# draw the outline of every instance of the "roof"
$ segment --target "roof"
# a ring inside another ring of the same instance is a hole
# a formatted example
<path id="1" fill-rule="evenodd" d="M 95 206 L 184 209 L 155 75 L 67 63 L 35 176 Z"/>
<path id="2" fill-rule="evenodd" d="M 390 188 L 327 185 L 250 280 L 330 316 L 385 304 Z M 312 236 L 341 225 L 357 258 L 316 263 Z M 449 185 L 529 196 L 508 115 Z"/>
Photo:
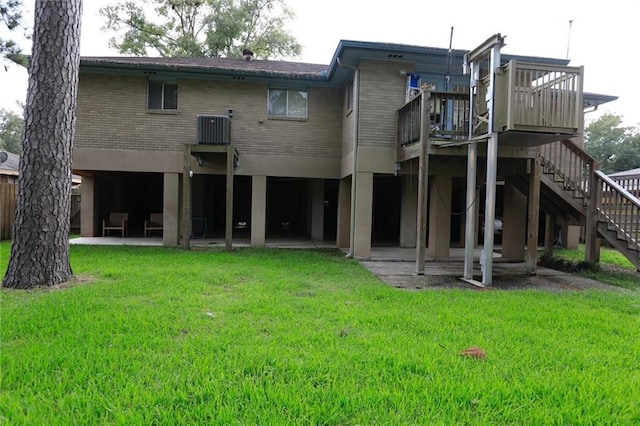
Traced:
<path id="1" fill-rule="evenodd" d="M 636 176 L 636 175 L 640 176 L 640 168 L 636 168 L 636 169 L 627 170 L 614 173 L 607 175 L 610 177 L 619 177 Z"/>
<path id="2" fill-rule="evenodd" d="M 7 156 L 7 161 L 0 163 L 0 174 L 14 176 L 18 176 L 19 164 L 19 156 L 13 153 L 6 152 Z"/>
<path id="3" fill-rule="evenodd" d="M 180 58 L 150 57 L 82 57 L 80 66 L 84 68 L 99 67 L 122 68 L 165 71 L 202 72 L 217 74 L 227 74 L 231 72 L 239 75 L 271 77 L 281 77 L 324 80 L 327 65 L 285 61 L 265 60 L 250 60 L 231 58 L 185 57 Z"/>
<path id="4" fill-rule="evenodd" d="M 310 84 L 340 86 L 353 78 L 353 68 L 362 60 L 380 60 L 414 64 L 414 72 L 443 75 L 448 74 L 462 82 L 469 79 L 462 72 L 466 50 L 379 42 L 369 42 L 349 40 L 340 40 L 329 65 L 277 60 L 247 60 L 239 58 L 224 58 L 190 57 L 176 58 L 154 57 L 81 57 L 81 71 L 101 73 L 168 76 L 179 77 L 183 75 L 193 78 L 265 81 L 271 82 L 275 80 L 282 84 Z M 523 62 L 530 62 L 555 66 L 567 66 L 570 62 L 566 59 L 503 54 L 501 58 L 503 65 L 513 59 Z M 589 93 L 584 93 L 584 108 L 594 107 L 618 99 L 614 96 Z"/>

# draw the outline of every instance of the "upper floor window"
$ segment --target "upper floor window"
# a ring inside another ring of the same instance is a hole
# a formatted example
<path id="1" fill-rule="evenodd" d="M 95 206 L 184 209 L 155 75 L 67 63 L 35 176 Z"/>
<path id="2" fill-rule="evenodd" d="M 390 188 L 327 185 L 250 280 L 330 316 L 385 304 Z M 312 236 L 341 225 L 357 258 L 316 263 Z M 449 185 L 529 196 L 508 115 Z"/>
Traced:
<path id="1" fill-rule="evenodd" d="M 148 109 L 173 110 L 177 110 L 178 88 L 177 83 L 172 83 L 161 81 L 150 81 L 148 83 Z"/>
<path id="2" fill-rule="evenodd" d="M 307 118 L 307 107 L 308 95 L 306 91 L 278 89 L 269 89 L 268 98 L 268 115 L 274 117 Z"/>

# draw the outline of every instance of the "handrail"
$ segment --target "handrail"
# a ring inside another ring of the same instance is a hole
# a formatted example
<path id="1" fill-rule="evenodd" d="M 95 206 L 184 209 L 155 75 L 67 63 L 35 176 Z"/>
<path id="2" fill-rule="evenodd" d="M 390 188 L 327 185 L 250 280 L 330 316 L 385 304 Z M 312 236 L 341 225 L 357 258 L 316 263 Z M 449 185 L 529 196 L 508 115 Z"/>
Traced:
<path id="1" fill-rule="evenodd" d="M 579 192 L 581 196 L 588 200 L 590 196 L 589 191 L 590 172 L 597 170 L 599 166 L 597 161 L 573 142 L 569 140 L 563 140 L 541 146 L 542 164 L 545 169 L 552 172 L 558 176 L 573 190 Z"/>
<path id="2" fill-rule="evenodd" d="M 628 191 L 614 180 L 599 170 L 596 170 L 596 175 L 608 185 L 615 189 L 618 193 L 624 197 L 632 204 L 639 208 L 640 208 L 640 200 Z"/>

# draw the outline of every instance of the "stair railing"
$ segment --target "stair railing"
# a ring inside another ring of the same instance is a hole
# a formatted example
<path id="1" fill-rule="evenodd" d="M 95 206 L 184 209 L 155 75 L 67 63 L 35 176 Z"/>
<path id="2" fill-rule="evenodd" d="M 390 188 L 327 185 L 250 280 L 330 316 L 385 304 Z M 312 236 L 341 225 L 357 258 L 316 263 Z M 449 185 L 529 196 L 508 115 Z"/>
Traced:
<path id="1" fill-rule="evenodd" d="M 596 221 L 606 224 L 607 230 L 616 232 L 616 239 L 625 241 L 628 248 L 636 251 L 636 257 L 640 250 L 640 200 L 615 181 L 599 170 L 598 162 L 574 143 L 569 140 L 563 140 L 541 146 L 540 150 L 543 172 L 555 174 L 559 185 L 566 189 L 574 191 L 575 195 L 584 199 L 584 204 L 587 208 L 587 232 L 597 232 L 597 226 Z M 591 247 L 587 247 L 588 257 L 596 259 L 598 255 L 594 253 L 589 254 Z M 592 245 L 587 234 L 586 241 L 588 246 Z M 638 260 L 634 258 L 633 263 L 638 265 Z"/>
<path id="2" fill-rule="evenodd" d="M 640 200 L 608 176 L 598 170 L 596 173 L 597 184 L 600 188 L 601 194 L 601 201 L 597 208 L 599 215 L 599 220 L 605 222 L 609 230 L 616 232 L 617 238 L 625 240 L 630 248 L 640 252 Z"/>
<path id="3" fill-rule="evenodd" d="M 543 172 L 548 173 L 552 173 L 558 177 L 563 183 L 565 189 L 569 189 L 575 192 L 587 202 L 590 198 L 589 185 L 593 172 L 598 169 L 598 164 L 596 160 L 570 140 L 562 140 L 541 146 L 541 157 Z"/>

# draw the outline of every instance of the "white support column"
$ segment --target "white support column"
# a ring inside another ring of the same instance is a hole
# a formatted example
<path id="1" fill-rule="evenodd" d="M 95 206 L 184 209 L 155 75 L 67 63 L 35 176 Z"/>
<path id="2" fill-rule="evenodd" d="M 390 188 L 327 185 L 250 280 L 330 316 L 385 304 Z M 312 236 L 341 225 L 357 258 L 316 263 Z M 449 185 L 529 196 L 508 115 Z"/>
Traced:
<path id="1" fill-rule="evenodd" d="M 482 273 L 482 284 L 488 286 L 492 286 L 493 270 L 493 258 L 495 221 L 495 210 L 496 190 L 497 168 L 498 133 L 492 133 L 488 142 L 487 153 L 486 193 L 484 223 L 485 223 L 484 232 L 484 244 L 481 257 Z"/>
<path id="2" fill-rule="evenodd" d="M 468 144 L 466 201 L 465 230 L 465 242 L 464 279 L 473 280 L 473 259 L 476 236 L 476 199 L 476 189 L 477 183 L 476 179 L 477 169 L 477 143 Z"/>

